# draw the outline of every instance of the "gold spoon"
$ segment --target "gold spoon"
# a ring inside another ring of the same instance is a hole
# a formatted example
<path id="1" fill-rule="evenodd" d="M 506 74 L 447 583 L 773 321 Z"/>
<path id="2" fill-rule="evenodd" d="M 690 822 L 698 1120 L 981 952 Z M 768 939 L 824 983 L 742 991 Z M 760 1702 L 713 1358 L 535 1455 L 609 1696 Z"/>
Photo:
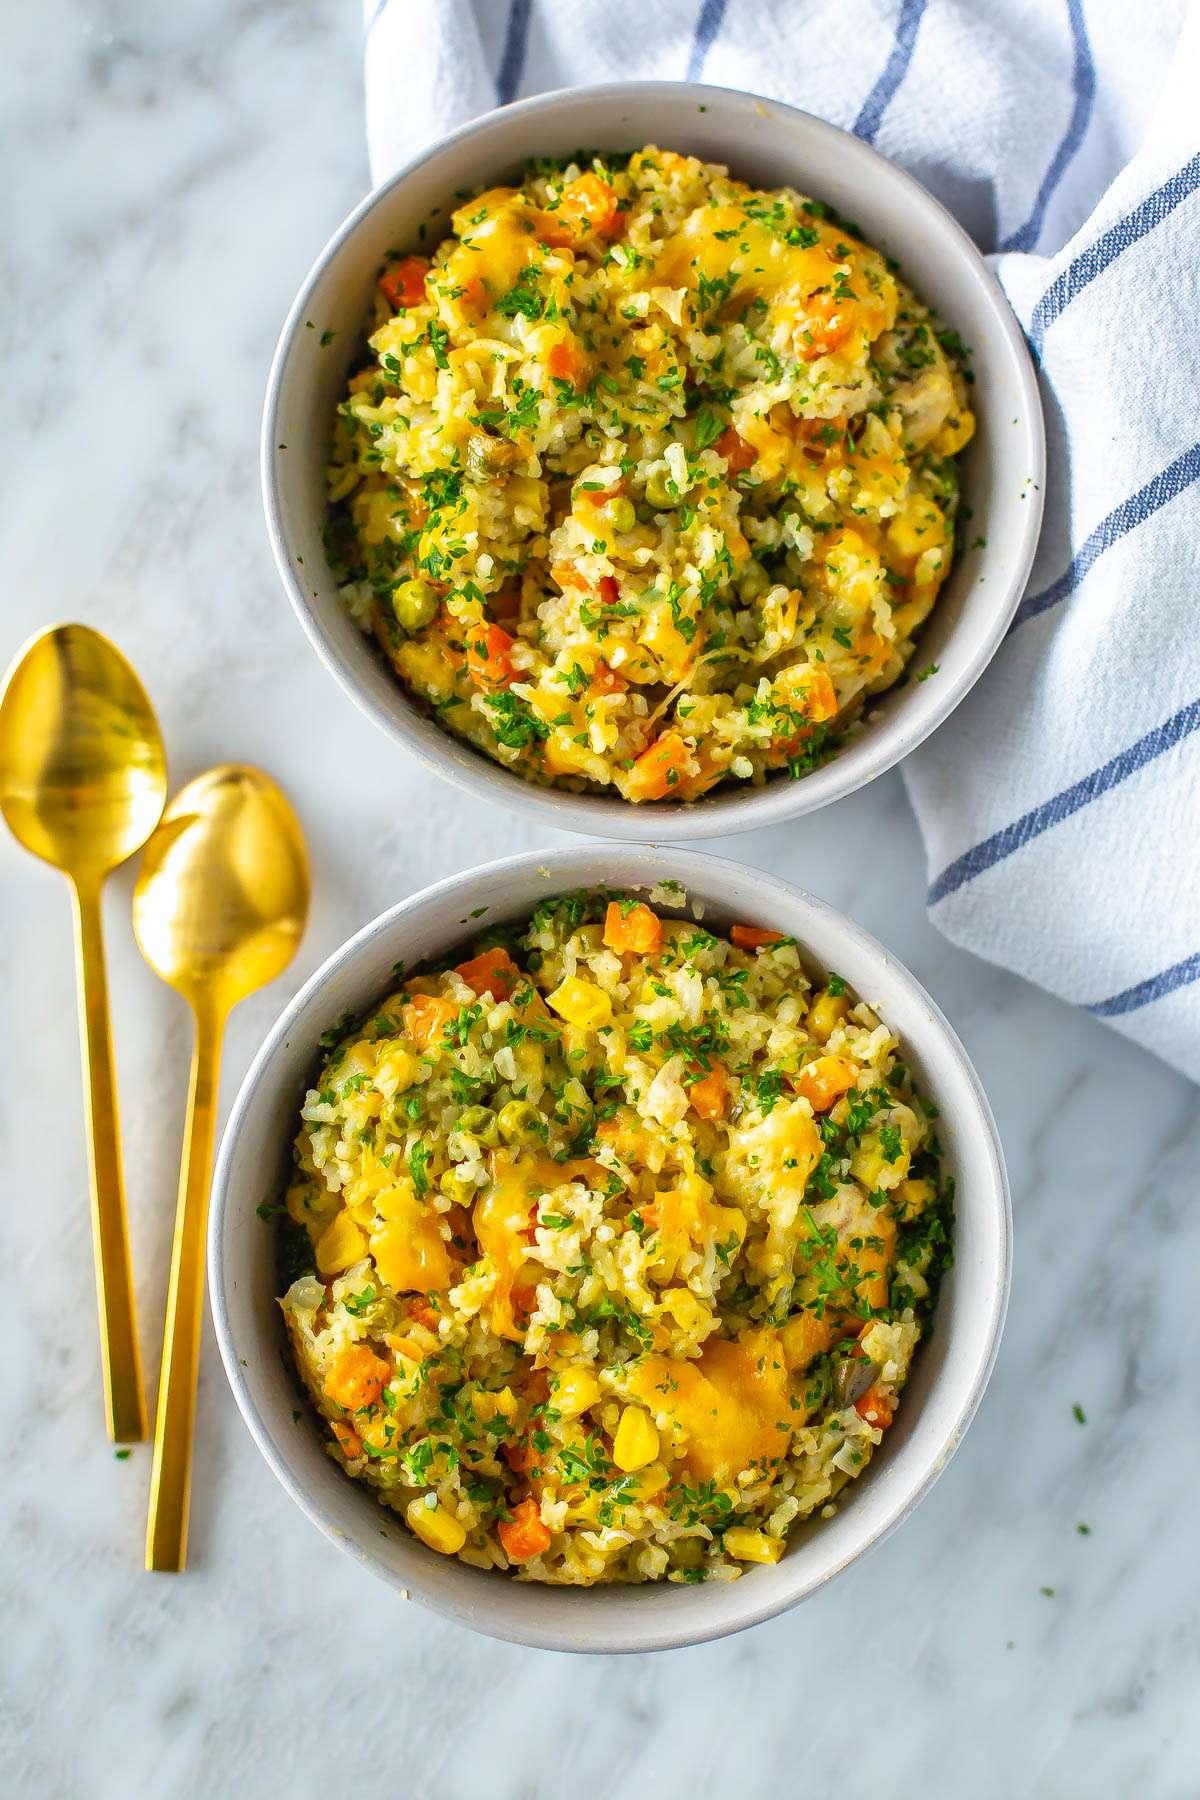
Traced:
<path id="1" fill-rule="evenodd" d="M 147 1569 L 179 1572 L 185 1563 L 196 1381 L 204 1285 L 204 1248 L 222 1036 L 227 1015 L 237 1002 L 278 975 L 292 958 L 304 930 L 309 902 L 309 874 L 302 831 L 288 802 L 276 784 L 255 768 L 229 763 L 196 777 L 171 802 L 147 847 L 133 898 L 134 929 L 142 952 L 159 975 L 188 1001 L 195 1017 L 195 1037 L 157 1409 L 146 1552 Z"/>
<path id="2" fill-rule="evenodd" d="M 22 846 L 65 873 L 72 884 L 93 1229 L 107 1426 L 114 1442 L 141 1440 L 146 1427 L 127 1234 L 102 934 L 101 891 L 106 875 L 143 845 L 161 815 L 166 791 L 165 757 L 159 728 L 147 696 L 132 668 L 108 640 L 82 624 L 66 624 L 45 631 L 24 647 L 7 674 L 0 706 L 0 809 Z"/>

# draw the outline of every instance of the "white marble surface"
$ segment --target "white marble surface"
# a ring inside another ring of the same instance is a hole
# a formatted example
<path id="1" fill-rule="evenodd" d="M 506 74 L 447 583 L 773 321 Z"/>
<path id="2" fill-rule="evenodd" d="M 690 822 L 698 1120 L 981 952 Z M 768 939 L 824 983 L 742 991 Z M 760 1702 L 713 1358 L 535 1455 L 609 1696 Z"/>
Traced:
<path id="1" fill-rule="evenodd" d="M 277 1487 L 233 1410 L 210 1337 L 203 1349 L 191 1566 L 180 1579 L 141 1572 L 148 1450 L 118 1461 L 102 1433 L 66 893 L 58 877 L 0 841 L 0 981 L 10 1054 L 0 1102 L 5 1158 L 0 1616 L 0 1792 L 75 1800 L 376 1792 L 439 1800 L 883 1792 L 905 1796 L 1195 1796 L 1200 1790 L 1195 1501 L 1200 1461 L 1189 1369 L 1195 1343 L 1200 1101 L 1194 1088 L 1097 1024 L 946 945 L 924 919 L 921 848 L 897 777 L 808 822 L 715 846 L 793 877 L 854 913 L 907 961 L 955 1021 L 992 1096 L 1010 1158 L 1018 1235 L 1014 1297 L 995 1378 L 966 1444 L 930 1498 L 897 1537 L 797 1612 L 733 1640 L 654 1658 L 578 1660 L 486 1642 L 405 1604 L 323 1543 Z M 139 667 L 161 715 L 176 783 L 222 757 L 258 760 L 290 789 L 309 833 L 318 887 L 296 983 L 359 923 L 425 881 L 539 840 L 538 832 L 440 788 L 382 745 L 318 667 L 284 603 L 266 547 L 254 464 L 261 393 L 277 325 L 313 253 L 365 187 L 357 7 L 319 0 L 283 7 L 238 0 L 47 0 L 5 13 L 10 47 L 0 71 L 9 197 L 1 277 L 6 304 L 0 655 L 44 623 L 74 615 L 111 633 Z M 156 1367 L 188 1049 L 184 1008 L 143 966 L 130 935 L 130 870 L 111 882 L 107 917 L 133 1239 L 147 1368 Z M 225 1103 L 287 990 L 283 981 L 239 1010 L 229 1032 Z"/>

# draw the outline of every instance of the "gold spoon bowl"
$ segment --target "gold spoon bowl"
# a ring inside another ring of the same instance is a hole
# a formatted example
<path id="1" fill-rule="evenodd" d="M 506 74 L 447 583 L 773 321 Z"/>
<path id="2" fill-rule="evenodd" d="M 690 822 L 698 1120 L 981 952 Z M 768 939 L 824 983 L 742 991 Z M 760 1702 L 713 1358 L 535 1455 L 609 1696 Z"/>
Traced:
<path id="1" fill-rule="evenodd" d="M 72 883 L 96 1271 L 107 1424 L 113 1441 L 134 1441 L 145 1437 L 145 1414 L 132 1291 L 99 897 L 105 877 L 144 843 L 160 817 L 166 792 L 166 766 L 161 734 L 146 693 L 130 665 L 107 639 L 82 624 L 65 624 L 41 633 L 22 650 L 7 674 L 0 706 L 0 810 L 22 846 L 64 873 Z"/>
<path id="2" fill-rule="evenodd" d="M 275 783 L 255 768 L 232 764 L 215 768 L 191 781 L 172 801 L 147 847 L 134 895 L 134 927 L 141 950 L 159 975 L 187 1000 L 193 1011 L 196 1031 L 179 1192 L 156 1423 L 146 1554 L 147 1569 L 179 1571 L 185 1562 L 196 1380 L 204 1285 L 203 1259 L 222 1036 L 227 1015 L 237 1002 L 279 974 L 292 958 L 303 932 L 309 904 L 309 872 L 302 830 L 287 800 Z"/>

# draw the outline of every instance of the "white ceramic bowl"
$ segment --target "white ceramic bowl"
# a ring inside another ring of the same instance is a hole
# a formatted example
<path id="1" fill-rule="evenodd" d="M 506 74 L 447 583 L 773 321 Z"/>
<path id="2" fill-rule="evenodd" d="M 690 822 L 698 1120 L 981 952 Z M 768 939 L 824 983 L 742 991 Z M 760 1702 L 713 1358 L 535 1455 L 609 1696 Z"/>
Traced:
<path id="1" fill-rule="evenodd" d="M 806 113 L 742 93 L 686 83 L 628 82 L 549 94 L 487 114 L 434 147 L 367 198 L 322 252 L 285 325 L 271 375 L 264 422 L 262 473 L 270 535 L 284 584 L 319 657 L 349 696 L 393 741 L 459 787 L 556 827 L 638 841 L 721 835 L 799 816 L 855 790 L 905 756 L 944 720 L 982 674 L 1013 616 L 1031 567 L 1041 520 L 1044 448 L 1039 392 L 1021 333 L 999 287 L 962 229 L 919 184 L 858 139 Z M 620 798 L 535 787 L 437 726 L 414 705 L 383 657 L 345 615 L 323 553 L 321 533 L 327 514 L 325 478 L 334 412 L 371 308 L 376 275 L 388 248 L 434 244 L 445 234 L 457 191 L 518 177 L 524 159 L 535 154 L 569 155 L 579 145 L 626 151 L 648 142 L 727 164 L 735 176 L 763 186 L 793 185 L 859 223 L 868 241 L 895 257 L 912 286 L 972 347 L 978 431 L 963 460 L 963 502 L 972 509 L 970 535 L 986 541 L 957 560 L 920 639 L 917 664 L 937 663 L 937 676 L 884 695 L 872 723 L 828 765 L 794 782 L 782 773 L 760 789 L 737 783 L 694 804 L 662 802 L 638 808 Z"/>
<path id="2" fill-rule="evenodd" d="M 599 1652 L 653 1650 L 714 1638 L 763 1620 L 797 1603 L 885 1536 L 923 1497 L 961 1439 L 990 1374 L 1007 1302 L 1011 1223 L 1003 1161 L 991 1112 L 963 1048 L 930 998 L 878 942 L 828 905 L 769 875 L 700 853 L 594 844 L 519 855 L 430 887 L 365 926 L 314 975 L 276 1024 L 241 1087 L 224 1137 L 214 1178 L 209 1246 L 210 1285 L 218 1342 L 238 1407 L 268 1462 L 292 1498 L 339 1548 L 446 1617 L 492 1635 L 543 1648 Z M 778 1565 L 754 1567 L 733 1583 L 575 1589 L 526 1583 L 437 1555 L 403 1529 L 380 1534 L 381 1509 L 371 1490 L 350 1480 L 325 1451 L 306 1407 L 297 1424 L 297 1380 L 287 1360 L 273 1268 L 273 1234 L 255 1211 L 286 1182 L 299 1108 L 320 1064 L 319 1035 L 346 1011 L 368 1007 L 390 988 L 394 964 L 454 954 L 480 926 L 471 915 L 483 907 L 489 920 L 523 920 L 547 895 L 597 883 L 644 890 L 668 876 L 680 881 L 715 930 L 745 919 L 796 937 L 813 973 L 836 969 L 894 1030 L 926 1092 L 936 1098 L 947 1171 L 957 1181 L 955 1265 L 943 1283 L 932 1336 L 919 1350 L 895 1423 L 866 1473 L 847 1489 L 835 1517 L 802 1526 Z"/>

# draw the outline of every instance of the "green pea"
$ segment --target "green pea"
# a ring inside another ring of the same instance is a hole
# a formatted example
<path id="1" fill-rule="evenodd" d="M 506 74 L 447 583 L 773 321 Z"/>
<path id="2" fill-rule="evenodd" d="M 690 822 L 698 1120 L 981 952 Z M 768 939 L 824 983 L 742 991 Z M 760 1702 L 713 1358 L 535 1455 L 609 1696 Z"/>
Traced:
<path id="1" fill-rule="evenodd" d="M 660 511 L 672 509 L 679 505 L 680 497 L 674 483 L 665 471 L 655 470 L 646 478 L 645 491 L 647 500 Z"/>
<path id="2" fill-rule="evenodd" d="M 453 1168 L 445 1171 L 439 1178 L 439 1190 L 454 1203 L 465 1207 L 471 1204 L 475 1196 L 475 1190 L 473 1184 L 464 1181 Z"/>
<path id="3" fill-rule="evenodd" d="M 472 435 L 467 444 L 467 464 L 472 475 L 481 480 L 491 480 L 503 475 L 524 460 L 521 450 L 509 441 L 494 438 L 486 433 L 477 433 Z"/>
<path id="4" fill-rule="evenodd" d="M 487 1147 L 496 1147 L 500 1141 L 497 1118 L 494 1112 L 486 1107 L 476 1105 L 468 1107 L 460 1114 L 454 1128 L 475 1138 Z"/>
<path id="5" fill-rule="evenodd" d="M 524 1100 L 512 1100 L 505 1104 L 497 1118 L 498 1129 L 507 1144 L 527 1144 L 537 1140 L 542 1136 L 540 1115 L 534 1106 Z"/>
<path id="6" fill-rule="evenodd" d="M 636 511 L 632 502 L 623 496 L 617 496 L 608 502 L 605 509 L 616 531 L 622 533 L 630 531 L 636 523 Z"/>
<path id="7" fill-rule="evenodd" d="M 426 580 L 416 578 L 401 582 L 393 591 L 392 604 L 398 622 L 406 632 L 413 633 L 422 629 L 432 621 L 438 609 L 438 597 L 432 585 Z"/>
<path id="8" fill-rule="evenodd" d="M 694 1538 L 680 1538 L 675 1540 L 671 1546 L 671 1558 L 672 1566 L 685 1570 L 694 1570 L 702 1565 L 704 1547 L 701 1540 Z"/>

